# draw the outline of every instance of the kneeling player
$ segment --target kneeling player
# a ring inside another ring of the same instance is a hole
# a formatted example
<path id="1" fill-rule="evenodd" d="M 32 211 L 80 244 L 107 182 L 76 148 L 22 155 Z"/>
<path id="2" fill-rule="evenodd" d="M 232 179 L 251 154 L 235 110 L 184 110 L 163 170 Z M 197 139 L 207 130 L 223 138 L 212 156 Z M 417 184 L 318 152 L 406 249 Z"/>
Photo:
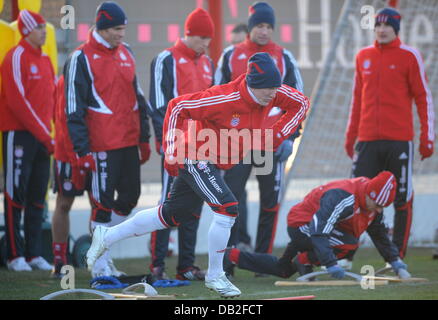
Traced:
<path id="1" fill-rule="evenodd" d="M 345 270 L 337 264 L 337 260 L 343 258 L 351 251 L 357 249 L 360 235 L 367 231 L 377 249 L 386 262 L 390 263 L 396 274 L 402 269 L 407 269 L 407 265 L 402 262 L 397 249 L 388 237 L 386 228 L 383 222 L 382 208 L 389 206 L 394 200 L 396 188 L 396 181 L 392 173 L 384 171 L 372 179 L 361 177 L 336 181 L 315 188 L 305 197 L 303 201 L 292 207 L 288 215 L 288 226 L 287 230 L 291 240 L 281 258 L 266 254 L 242 252 L 237 249 L 231 249 L 227 251 L 224 265 L 232 263 L 240 268 L 256 272 L 274 275 L 283 278 L 287 278 L 298 272 L 302 274 L 312 272 L 312 266 L 324 265 L 332 278 L 341 279 L 345 276 Z"/>

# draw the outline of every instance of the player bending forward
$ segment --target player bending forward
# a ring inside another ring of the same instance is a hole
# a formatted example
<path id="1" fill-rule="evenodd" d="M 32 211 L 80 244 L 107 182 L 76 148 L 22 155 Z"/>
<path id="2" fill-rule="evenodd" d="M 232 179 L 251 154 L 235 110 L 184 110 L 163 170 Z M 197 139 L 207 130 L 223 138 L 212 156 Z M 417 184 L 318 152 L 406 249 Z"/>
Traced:
<path id="1" fill-rule="evenodd" d="M 309 107 L 308 99 L 301 93 L 286 85 L 282 85 L 280 73 L 271 56 L 266 53 L 256 53 L 249 60 L 247 73 L 227 84 L 213 87 L 204 91 L 177 97 L 169 102 L 163 127 L 165 166 L 170 175 L 176 176 L 169 195 L 163 205 L 139 212 L 130 219 L 116 226 L 109 228 L 98 226 L 94 231 L 92 244 L 87 254 L 87 262 L 90 269 L 97 260 L 111 245 L 120 240 L 179 225 L 190 218 L 190 210 L 204 201 L 215 211 L 208 233 L 208 269 L 205 279 L 205 286 L 225 297 L 239 296 L 242 292 L 227 279 L 223 270 L 223 259 L 231 229 L 238 214 L 238 202 L 222 178 L 220 169 L 227 170 L 240 161 L 254 147 L 245 145 L 238 133 L 249 132 L 253 137 L 261 131 L 261 142 L 266 141 L 268 147 L 260 145 L 262 150 L 275 151 L 282 142 L 292 134 L 304 119 Z M 192 131 L 197 138 L 206 133 L 211 133 L 219 138 L 226 130 L 236 129 L 230 139 L 235 143 L 226 145 L 228 153 L 224 152 L 224 145 L 219 144 L 214 148 L 209 149 L 208 157 L 197 154 L 202 150 L 203 143 L 197 139 L 192 144 L 190 139 Z M 281 108 L 285 113 L 271 128 L 264 128 L 266 118 L 273 107 Z M 231 156 L 238 154 L 236 161 L 231 161 Z M 187 139 L 178 136 L 178 132 L 183 134 Z M 271 134 L 272 139 L 263 139 Z M 271 141 L 273 146 L 268 146 Z"/>
<path id="2" fill-rule="evenodd" d="M 400 272 L 407 276 L 407 266 L 399 257 L 399 253 L 397 248 L 388 237 L 386 228 L 383 222 L 383 208 L 389 206 L 394 200 L 397 186 L 395 176 L 388 171 L 383 171 L 372 179 L 361 177 L 336 181 L 315 188 L 299 203 L 291 208 L 287 220 L 288 226 L 287 230 L 291 240 L 281 258 L 266 254 L 242 252 L 237 249 L 228 250 L 225 257 L 225 264 L 233 263 L 242 269 L 288 278 L 297 272 L 304 274 L 312 272 L 312 266 L 324 265 L 332 278 L 341 279 L 345 276 L 345 270 L 337 264 L 337 260 L 343 258 L 352 250 L 357 250 L 360 237 L 366 230 L 380 254 L 386 262 L 390 263 L 395 273 L 401 276 Z"/>

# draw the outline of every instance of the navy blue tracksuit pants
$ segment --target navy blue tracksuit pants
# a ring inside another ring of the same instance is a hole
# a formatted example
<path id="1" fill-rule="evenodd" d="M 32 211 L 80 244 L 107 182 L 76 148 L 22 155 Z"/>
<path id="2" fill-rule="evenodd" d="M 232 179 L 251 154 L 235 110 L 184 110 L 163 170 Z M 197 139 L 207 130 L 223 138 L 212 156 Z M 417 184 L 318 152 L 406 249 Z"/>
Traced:
<path id="1" fill-rule="evenodd" d="M 50 172 L 50 158 L 45 147 L 29 131 L 8 131 L 3 133 L 3 142 L 4 194 L 5 229 L 8 261 L 18 257 L 24 257 L 29 260 L 42 254 L 42 226 L 45 198 L 47 191 Z M 20 231 L 21 217 L 24 210 L 24 241 Z"/>
<path id="2" fill-rule="evenodd" d="M 414 158 L 413 145 L 413 141 L 400 141 L 378 140 L 374 141 L 358 142 L 355 147 L 355 155 L 352 173 L 352 177 L 364 176 L 372 178 L 382 171 L 387 170 L 395 175 L 397 182 L 397 187 L 394 205 L 395 210 L 392 241 L 398 248 L 401 259 L 405 256 L 407 249 L 413 215 L 413 201 L 414 195 L 412 181 L 412 167 Z"/>
<path id="3" fill-rule="evenodd" d="M 202 202 L 191 212 L 192 218 L 178 226 L 178 259 L 177 272 L 183 272 L 194 265 L 195 257 L 195 249 L 200 216 L 201 215 L 203 202 Z M 165 264 L 164 260 L 168 252 L 169 240 L 171 228 L 156 231 L 151 234 L 150 244 L 152 261 L 150 266 L 151 270 L 155 267 L 163 267 L 164 269 Z M 160 202 L 163 203 L 168 196 L 170 192 L 174 177 L 170 176 L 164 168 L 163 163 L 164 159 L 162 156 L 162 194 Z"/>
<path id="4" fill-rule="evenodd" d="M 107 151 L 95 152 L 92 153 L 96 163 L 96 171 L 91 172 L 92 220 L 101 223 L 107 223 L 111 221 L 111 216 L 112 212 L 122 216 L 126 216 L 130 214 L 133 208 L 135 208 L 140 195 L 140 164 L 138 146 L 131 146 Z"/>
<path id="5" fill-rule="evenodd" d="M 184 223 L 193 219 L 192 213 L 201 204 L 205 201 L 216 214 L 228 216 L 232 218 L 236 218 L 238 214 L 238 202 L 228 186 L 224 181 L 220 171 L 215 165 L 205 161 L 194 161 L 186 159 L 186 161 L 183 169 L 179 168 L 179 175 L 175 178 L 171 188 L 170 195 L 167 197 L 162 206 L 161 215 L 164 224 L 168 227 L 180 226 Z"/>

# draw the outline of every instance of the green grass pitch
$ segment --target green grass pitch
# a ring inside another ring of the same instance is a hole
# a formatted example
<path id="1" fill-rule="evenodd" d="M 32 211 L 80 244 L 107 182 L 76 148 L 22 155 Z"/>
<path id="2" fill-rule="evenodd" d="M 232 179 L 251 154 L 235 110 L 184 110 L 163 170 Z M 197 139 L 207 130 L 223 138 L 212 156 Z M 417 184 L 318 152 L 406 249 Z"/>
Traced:
<path id="1" fill-rule="evenodd" d="M 255 278 L 252 272 L 237 269 L 233 283 L 243 292 L 239 299 L 250 300 L 312 295 L 316 296 L 316 300 L 438 300 L 438 260 L 432 260 L 432 249 L 426 248 L 410 248 L 405 261 L 408 265 L 410 273 L 415 277 L 426 278 L 430 281 L 423 283 L 393 283 L 383 286 L 377 286 L 373 289 L 364 290 L 360 286 L 326 287 L 274 287 L 274 282 L 281 279 L 273 276 L 261 278 Z M 4 266 L 0 270 L 0 300 L 37 300 L 43 296 L 61 289 L 60 280 L 51 279 L 48 272 L 37 271 L 17 273 L 8 271 Z M 220 299 L 218 295 L 206 289 L 203 282 L 196 281 L 187 286 L 172 288 L 157 288 L 158 294 L 178 294 L 177 299 L 205 300 Z M 374 248 L 361 248 L 356 255 L 352 271 L 358 273 L 363 265 L 372 265 L 377 270 L 385 264 Z M 114 260 L 117 267 L 131 275 L 148 273 L 148 266 L 151 259 L 147 257 L 142 259 L 134 259 Z M 89 285 L 90 275 L 85 269 L 75 269 L 75 288 L 83 288 L 90 289 Z M 174 277 L 177 258 L 173 257 L 166 259 L 168 276 Z M 202 269 L 207 267 L 207 255 L 198 255 L 197 263 Z M 85 297 L 70 295 L 68 299 L 80 299 Z M 277 248 L 274 253 L 278 255 L 283 251 Z M 122 290 L 105 290 L 105 292 L 119 292 Z M 295 280 L 295 276 L 288 280 Z"/>

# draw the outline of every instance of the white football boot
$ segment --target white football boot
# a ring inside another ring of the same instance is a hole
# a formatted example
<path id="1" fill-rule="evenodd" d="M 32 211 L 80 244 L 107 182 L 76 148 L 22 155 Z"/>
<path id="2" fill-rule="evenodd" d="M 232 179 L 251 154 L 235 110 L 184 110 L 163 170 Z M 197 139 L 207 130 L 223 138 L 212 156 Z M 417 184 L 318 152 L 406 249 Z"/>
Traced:
<path id="1" fill-rule="evenodd" d="M 8 270 L 19 272 L 24 271 L 32 271 L 32 269 L 30 265 L 25 261 L 24 257 L 19 257 L 7 262 L 7 266 Z"/>
<path id="2" fill-rule="evenodd" d="M 108 249 L 104 244 L 104 237 L 106 233 L 108 230 L 108 228 L 101 226 L 97 226 L 94 230 L 92 239 L 92 243 L 86 255 L 87 261 L 88 270 L 93 272 L 93 267 L 98 258 Z"/>
<path id="3" fill-rule="evenodd" d="M 108 258 L 107 261 L 108 267 L 109 267 L 111 271 L 111 275 L 115 277 L 118 277 L 124 276 L 128 275 L 124 272 L 117 269 L 113 262 L 112 258 Z"/>
<path id="4" fill-rule="evenodd" d="M 241 295 L 241 291 L 229 281 L 225 274 L 225 272 L 222 272 L 221 275 L 216 278 L 211 280 L 206 277 L 205 280 L 205 286 L 210 289 L 210 290 L 215 291 L 220 294 L 221 297 L 229 298 L 230 297 L 237 297 Z"/>
<path id="5" fill-rule="evenodd" d="M 48 263 L 43 257 L 39 256 L 38 256 L 29 261 L 28 264 L 32 269 L 37 270 L 51 271 L 53 268 L 53 266 Z"/>

